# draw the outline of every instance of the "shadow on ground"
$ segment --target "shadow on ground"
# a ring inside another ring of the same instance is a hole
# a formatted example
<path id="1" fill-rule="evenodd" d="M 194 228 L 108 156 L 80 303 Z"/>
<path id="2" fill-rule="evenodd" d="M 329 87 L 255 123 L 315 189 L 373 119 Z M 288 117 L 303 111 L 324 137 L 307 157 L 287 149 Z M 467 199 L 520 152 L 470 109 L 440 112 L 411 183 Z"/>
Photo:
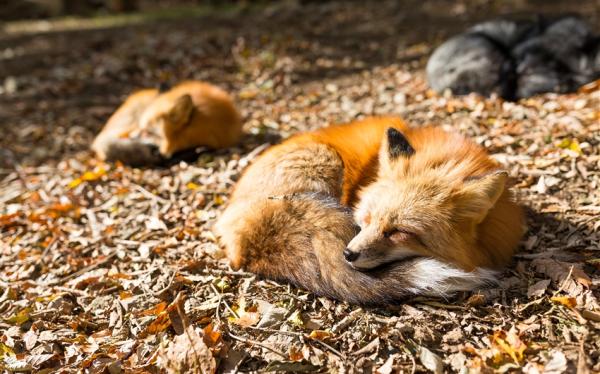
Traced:
<path id="1" fill-rule="evenodd" d="M 4 134 L 0 144 L 8 156 L 1 166 L 8 167 L 12 164 L 38 165 L 70 156 L 86 149 L 107 118 L 125 96 L 137 88 L 155 86 L 161 82 L 174 83 L 183 79 L 203 79 L 219 84 L 237 94 L 249 87 L 273 91 L 273 96 L 285 99 L 290 83 L 301 90 L 315 82 L 349 76 L 360 76 L 361 72 L 394 64 L 406 65 L 408 69 L 421 69 L 431 49 L 443 39 L 475 22 L 503 14 L 524 15 L 539 12 L 541 3 L 537 1 L 410 1 L 397 2 L 335 2 L 299 4 L 287 2 L 258 6 L 218 8 L 204 8 L 200 11 L 172 12 L 163 18 L 153 13 L 151 17 L 131 17 L 112 24 L 94 19 L 82 19 L 62 28 L 60 21 L 43 33 L 22 25 L 17 31 L 0 33 L 0 70 L 5 78 L 3 92 L 0 96 L 0 121 Z M 565 1 L 544 4 L 544 13 L 579 11 L 593 23 L 600 18 L 600 8 L 594 0 L 574 3 Z M 246 101 L 241 101 L 242 110 L 247 109 Z"/>

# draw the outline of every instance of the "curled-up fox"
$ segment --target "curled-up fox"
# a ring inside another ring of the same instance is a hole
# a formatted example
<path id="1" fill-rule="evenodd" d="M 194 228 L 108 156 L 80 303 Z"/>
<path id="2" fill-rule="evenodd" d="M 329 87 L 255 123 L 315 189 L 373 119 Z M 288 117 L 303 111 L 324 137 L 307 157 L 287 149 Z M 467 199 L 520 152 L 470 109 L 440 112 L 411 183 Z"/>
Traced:
<path id="1" fill-rule="evenodd" d="M 117 160 L 133 165 L 149 165 L 158 163 L 171 157 L 177 152 L 203 146 L 215 149 L 228 147 L 234 145 L 242 135 L 242 124 L 241 117 L 235 107 L 232 98 L 223 90 L 213 85 L 197 81 L 185 81 L 163 93 L 155 89 L 145 89 L 132 94 L 109 119 L 105 126 L 93 142 L 92 147 L 100 159 L 113 161 Z"/>
<path id="2" fill-rule="evenodd" d="M 521 208 L 511 198 L 507 183 L 507 174 L 481 147 L 459 135 L 435 127 L 409 128 L 401 119 L 391 117 L 369 119 L 297 135 L 265 152 L 244 173 L 234 190 L 227 207 L 214 227 L 233 269 L 242 267 L 265 277 L 290 282 L 322 295 L 359 304 L 391 304 L 411 294 L 446 296 L 458 291 L 467 291 L 493 282 L 496 270 L 508 263 L 522 236 L 524 219 Z"/>

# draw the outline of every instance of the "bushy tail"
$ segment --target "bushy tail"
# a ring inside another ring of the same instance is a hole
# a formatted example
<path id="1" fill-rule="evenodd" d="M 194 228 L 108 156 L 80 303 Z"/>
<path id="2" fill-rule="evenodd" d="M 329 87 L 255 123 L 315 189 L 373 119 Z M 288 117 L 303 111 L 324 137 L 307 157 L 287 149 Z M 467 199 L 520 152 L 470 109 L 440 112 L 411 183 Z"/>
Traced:
<path id="1" fill-rule="evenodd" d="M 136 167 L 143 166 L 149 166 L 158 165 L 164 162 L 165 158 L 161 155 L 157 146 L 151 143 L 142 141 L 138 139 L 132 139 L 126 138 L 120 139 L 114 139 L 102 139 L 95 141 L 92 147 L 102 158 L 108 161 L 120 161 L 128 165 Z"/>
<path id="2" fill-rule="evenodd" d="M 314 193 L 306 193 L 269 199 L 246 201 L 229 207 L 215 227 L 234 267 L 242 267 L 265 277 L 289 282 L 321 295 L 362 305 L 386 304 L 395 302 L 411 294 L 446 296 L 458 291 L 472 290 L 493 281 L 493 272 L 483 269 L 472 272 L 466 272 L 450 265 L 430 258 L 416 258 L 387 265 L 368 272 L 357 271 L 347 264 L 342 253 L 346 245 L 356 233 L 353 220 L 348 210 L 326 195 Z"/>

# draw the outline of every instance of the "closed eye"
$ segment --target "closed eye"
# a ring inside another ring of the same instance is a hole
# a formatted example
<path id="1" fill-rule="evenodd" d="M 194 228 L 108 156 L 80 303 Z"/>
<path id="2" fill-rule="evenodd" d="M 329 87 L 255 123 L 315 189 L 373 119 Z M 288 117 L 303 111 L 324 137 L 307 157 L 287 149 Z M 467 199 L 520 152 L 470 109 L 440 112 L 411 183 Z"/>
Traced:
<path id="1" fill-rule="evenodd" d="M 401 229 L 399 229 L 393 228 L 395 229 L 390 229 L 383 232 L 383 236 L 388 239 L 392 238 L 392 236 L 396 235 L 401 236 L 400 240 L 405 239 L 412 238 L 418 242 L 418 243 L 424 247 L 426 247 L 425 243 L 424 242 L 419 235 L 416 234 L 416 233 Z"/>
<path id="2" fill-rule="evenodd" d="M 389 238 L 393 235 L 400 232 L 398 229 L 390 229 L 392 230 L 388 230 L 384 231 L 383 235 L 385 238 Z"/>

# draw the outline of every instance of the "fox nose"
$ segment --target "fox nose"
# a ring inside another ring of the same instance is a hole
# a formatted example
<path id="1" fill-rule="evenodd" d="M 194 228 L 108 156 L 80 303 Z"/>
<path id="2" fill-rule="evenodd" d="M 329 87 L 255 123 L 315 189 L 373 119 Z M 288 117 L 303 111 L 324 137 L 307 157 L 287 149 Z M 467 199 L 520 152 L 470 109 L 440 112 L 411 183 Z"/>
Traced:
<path id="1" fill-rule="evenodd" d="M 345 257 L 346 261 L 351 262 L 355 261 L 360 255 L 360 253 L 358 252 L 354 252 L 347 248 L 343 251 L 344 259 Z"/>

